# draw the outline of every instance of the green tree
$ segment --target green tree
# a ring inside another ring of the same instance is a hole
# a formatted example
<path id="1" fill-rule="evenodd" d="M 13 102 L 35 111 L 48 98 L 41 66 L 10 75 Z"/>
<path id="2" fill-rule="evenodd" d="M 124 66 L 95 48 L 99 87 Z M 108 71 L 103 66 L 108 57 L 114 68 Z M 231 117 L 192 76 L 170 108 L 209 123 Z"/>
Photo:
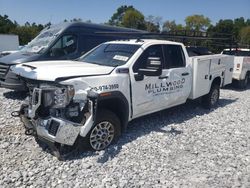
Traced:
<path id="1" fill-rule="evenodd" d="M 246 45 L 248 45 L 250 48 L 250 26 L 245 26 L 247 27 L 243 27 L 240 31 L 240 40 L 241 44 Z"/>
<path id="2" fill-rule="evenodd" d="M 163 25 L 163 32 L 167 32 L 174 31 L 183 30 L 186 28 L 181 24 L 175 24 L 177 23 L 173 20 L 174 21 L 171 21 L 168 20 L 164 22 Z"/>
<path id="3" fill-rule="evenodd" d="M 112 16 L 108 22 L 109 25 L 117 26 L 121 26 L 121 23 L 124 15 L 126 11 L 130 9 L 130 10 L 134 10 L 134 7 L 132 6 L 123 5 L 121 6 L 120 6 Z"/>
<path id="4" fill-rule="evenodd" d="M 73 19 L 69 21 L 71 22 L 81 22 L 83 20 L 80 18 L 73 18 Z"/>
<path id="5" fill-rule="evenodd" d="M 209 18 L 204 16 L 205 15 L 190 15 L 192 16 L 187 16 L 185 20 L 186 26 L 186 28 L 190 30 L 201 31 L 206 31 L 209 26 L 211 25 L 211 22 Z"/>
<path id="6" fill-rule="evenodd" d="M 208 29 L 208 32 L 221 33 L 229 34 L 233 34 L 234 27 L 234 23 L 233 20 L 229 19 L 225 19 L 227 20 L 219 20 L 219 22 L 214 26 L 211 25 Z"/>
<path id="7" fill-rule="evenodd" d="M 24 45 L 31 41 L 32 39 L 36 37 L 43 28 L 43 26 L 41 24 L 37 25 L 35 23 L 30 26 L 19 26 L 15 28 L 15 30 L 11 33 L 16 34 L 19 36 L 19 41 L 21 45 Z"/>
<path id="8" fill-rule="evenodd" d="M 5 34 L 9 33 L 17 27 L 18 25 L 16 21 L 14 21 L 14 23 L 11 21 L 7 15 L 1 16 L 0 14 L 0 33 Z"/>
<path id="9" fill-rule="evenodd" d="M 162 21 L 162 17 L 150 15 L 145 18 L 146 30 L 150 32 L 160 32 Z"/>
<path id="10" fill-rule="evenodd" d="M 159 33 L 160 31 L 159 25 L 155 25 L 154 23 L 147 21 L 145 22 L 146 30 L 150 32 Z"/>
<path id="11" fill-rule="evenodd" d="M 233 33 L 236 39 L 239 40 L 240 40 L 240 33 L 241 29 L 245 27 L 246 25 L 247 27 L 247 21 L 246 23 L 243 17 L 241 17 L 239 18 L 234 19 L 234 24 Z"/>
<path id="12" fill-rule="evenodd" d="M 125 13 L 123 17 L 122 16 L 122 20 L 121 25 L 125 27 L 139 29 L 145 30 L 146 28 L 145 20 L 144 19 L 144 15 L 140 12 L 138 10 L 132 9 L 128 9 Z"/>

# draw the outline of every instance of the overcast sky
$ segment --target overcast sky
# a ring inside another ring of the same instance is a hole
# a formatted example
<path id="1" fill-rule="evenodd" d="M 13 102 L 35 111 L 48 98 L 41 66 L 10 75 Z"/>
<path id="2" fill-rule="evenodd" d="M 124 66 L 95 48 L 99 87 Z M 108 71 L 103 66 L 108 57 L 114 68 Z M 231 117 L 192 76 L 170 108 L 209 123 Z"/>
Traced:
<path id="1" fill-rule="evenodd" d="M 9 16 L 11 20 L 16 20 L 19 24 L 23 24 L 27 21 L 31 23 L 34 22 L 44 24 L 49 22 L 56 23 L 62 22 L 65 19 L 81 18 L 83 20 L 90 20 L 94 23 L 102 23 L 107 22 L 119 6 L 124 5 L 132 5 L 146 16 L 150 15 L 162 17 L 162 21 L 169 20 L 174 20 L 178 23 L 182 23 L 183 25 L 186 16 L 194 14 L 203 14 L 211 19 L 212 23 L 216 23 L 220 19 L 233 19 L 239 17 L 250 18 L 250 0 L 156 0 L 152 1 L 146 0 L 39 0 L 0 0 L 0 16 L 5 14 Z"/>

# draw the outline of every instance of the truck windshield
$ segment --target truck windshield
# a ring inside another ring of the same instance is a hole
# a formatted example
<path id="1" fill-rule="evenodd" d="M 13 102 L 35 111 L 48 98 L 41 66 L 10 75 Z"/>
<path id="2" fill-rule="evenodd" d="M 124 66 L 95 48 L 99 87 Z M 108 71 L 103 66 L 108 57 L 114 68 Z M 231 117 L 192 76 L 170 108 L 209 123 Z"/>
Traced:
<path id="1" fill-rule="evenodd" d="M 25 47 L 21 49 L 21 53 L 22 52 L 41 53 L 49 46 L 51 42 L 53 42 L 56 37 L 59 33 L 61 29 L 62 28 L 59 28 L 55 29 L 50 29 L 42 31 L 39 35 L 30 42 Z"/>
<path id="2" fill-rule="evenodd" d="M 80 58 L 79 61 L 83 61 L 83 62 L 101 65 L 106 66 L 111 66 L 115 67 L 117 66 L 124 65 L 130 58 L 138 49 L 141 45 L 121 44 L 102 44 L 94 50 L 88 54 Z"/>

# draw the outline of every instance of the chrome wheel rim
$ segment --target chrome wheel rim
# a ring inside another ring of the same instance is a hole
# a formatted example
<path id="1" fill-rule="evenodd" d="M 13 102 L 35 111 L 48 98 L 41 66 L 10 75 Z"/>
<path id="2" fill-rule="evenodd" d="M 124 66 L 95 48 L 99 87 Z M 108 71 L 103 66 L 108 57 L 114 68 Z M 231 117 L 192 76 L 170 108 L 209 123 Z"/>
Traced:
<path id="1" fill-rule="evenodd" d="M 212 92 L 211 99 L 211 103 L 212 105 L 216 104 L 217 100 L 218 102 L 219 93 L 217 89 L 216 89 Z"/>
<path id="2" fill-rule="evenodd" d="M 105 121 L 97 124 L 91 132 L 90 137 L 90 143 L 91 147 L 95 150 L 100 150 L 104 149 L 108 146 L 110 145 L 114 138 L 115 133 L 115 129 L 113 124 L 107 121 Z"/>

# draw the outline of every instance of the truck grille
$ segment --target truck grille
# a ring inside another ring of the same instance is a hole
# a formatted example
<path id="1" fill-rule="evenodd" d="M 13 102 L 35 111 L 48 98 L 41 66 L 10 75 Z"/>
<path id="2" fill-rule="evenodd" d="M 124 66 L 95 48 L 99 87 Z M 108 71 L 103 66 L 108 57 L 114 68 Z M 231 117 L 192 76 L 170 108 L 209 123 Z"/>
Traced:
<path id="1" fill-rule="evenodd" d="M 0 78 L 1 80 L 4 79 L 5 76 L 9 68 L 9 65 L 8 65 L 1 63 L 0 64 Z"/>

